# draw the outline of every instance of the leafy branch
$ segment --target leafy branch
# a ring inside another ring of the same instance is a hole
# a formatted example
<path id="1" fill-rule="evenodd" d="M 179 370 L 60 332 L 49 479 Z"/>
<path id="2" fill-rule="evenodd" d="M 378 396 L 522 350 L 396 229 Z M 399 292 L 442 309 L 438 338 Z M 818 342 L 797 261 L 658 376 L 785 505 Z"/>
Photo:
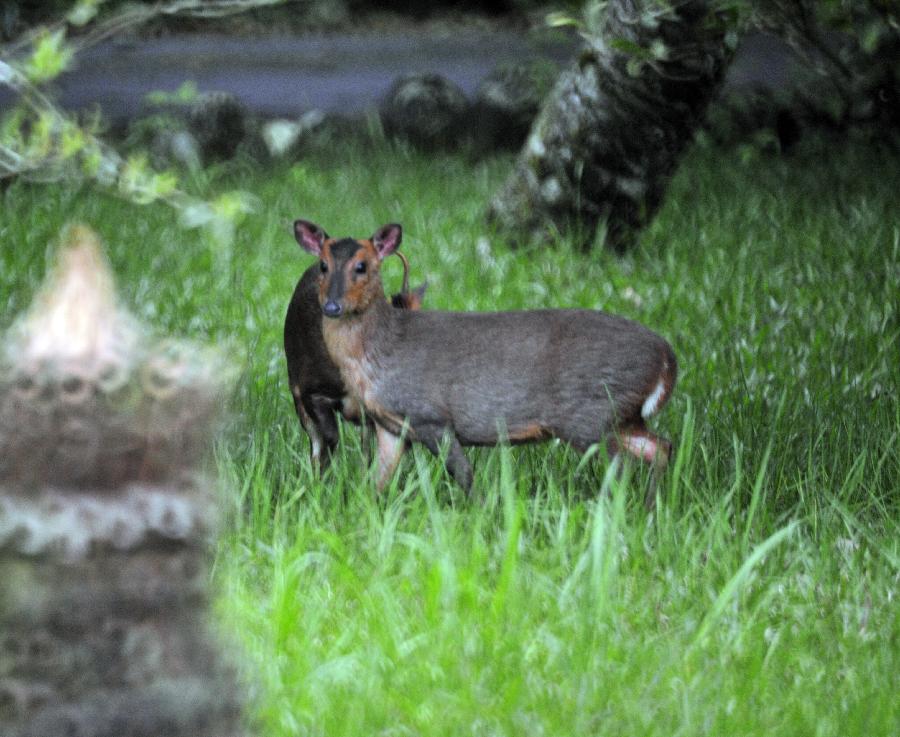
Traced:
<path id="1" fill-rule="evenodd" d="M 105 0 L 78 0 L 65 16 L 56 22 L 27 31 L 18 39 L 0 48 L 0 84 L 12 90 L 17 100 L 15 107 L 0 120 L 0 180 L 19 177 L 34 181 L 91 181 L 139 205 L 161 200 L 179 212 L 185 227 L 207 226 L 220 238 L 230 241 L 236 221 L 253 208 L 253 199 L 245 193 L 227 193 L 210 203 L 180 190 L 178 176 L 172 171 L 156 172 L 149 166 L 145 157 L 138 155 L 125 159 L 99 136 L 99 120 L 81 122 L 61 110 L 44 90 L 45 85 L 67 69 L 76 54 L 126 29 L 163 15 L 182 15 L 208 18 L 225 16 L 264 6 L 278 4 L 284 0 L 178 0 L 147 5 L 129 5 L 102 19 L 98 13 Z"/>

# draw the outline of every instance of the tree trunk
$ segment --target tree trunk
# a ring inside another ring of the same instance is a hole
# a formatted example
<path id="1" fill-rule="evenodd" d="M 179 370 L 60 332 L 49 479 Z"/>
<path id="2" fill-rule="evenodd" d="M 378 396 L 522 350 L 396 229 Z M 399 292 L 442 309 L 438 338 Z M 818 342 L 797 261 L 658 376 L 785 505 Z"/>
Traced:
<path id="1" fill-rule="evenodd" d="M 560 231 L 572 232 L 587 247 L 594 241 L 597 228 L 606 222 L 607 244 L 619 249 L 628 245 L 634 232 L 645 225 L 659 208 L 667 182 L 709 103 L 718 90 L 730 53 L 725 41 L 726 21 L 706 0 L 688 0 L 666 4 L 655 0 L 611 0 L 573 67 L 562 74 L 534 124 L 513 171 L 489 206 L 488 218 L 513 239 L 539 239 Z"/>

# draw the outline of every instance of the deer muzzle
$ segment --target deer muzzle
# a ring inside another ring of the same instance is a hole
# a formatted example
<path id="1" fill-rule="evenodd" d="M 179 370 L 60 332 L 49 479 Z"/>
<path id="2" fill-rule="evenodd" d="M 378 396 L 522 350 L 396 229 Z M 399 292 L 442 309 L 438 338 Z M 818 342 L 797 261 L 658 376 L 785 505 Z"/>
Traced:
<path id="1" fill-rule="evenodd" d="M 340 316 L 343 311 L 342 305 L 338 302 L 332 299 L 328 299 L 322 306 L 322 312 L 327 317 L 335 318 Z"/>

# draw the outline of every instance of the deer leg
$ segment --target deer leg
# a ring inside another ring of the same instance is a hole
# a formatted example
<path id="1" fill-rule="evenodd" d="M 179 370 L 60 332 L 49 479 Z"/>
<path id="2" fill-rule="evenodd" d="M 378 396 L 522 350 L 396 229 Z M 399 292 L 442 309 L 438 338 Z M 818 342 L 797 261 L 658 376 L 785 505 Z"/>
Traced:
<path id="1" fill-rule="evenodd" d="M 371 462 L 373 456 L 372 449 L 372 430 L 376 427 L 369 417 L 362 417 L 359 424 L 360 430 L 360 444 L 366 459 L 367 464 Z"/>
<path id="2" fill-rule="evenodd" d="M 307 411 L 299 397 L 295 397 L 295 409 L 302 427 L 307 434 L 310 442 L 310 461 L 316 474 L 321 472 L 321 458 L 323 443 L 323 438 L 319 428 Z"/>
<path id="3" fill-rule="evenodd" d="M 303 425 L 310 438 L 311 448 L 311 460 L 315 469 L 320 473 L 324 471 L 330 463 L 331 457 L 338 443 L 339 433 L 333 399 L 327 395 L 317 394 L 307 394 L 302 396 L 299 402 L 298 414 Z"/>
<path id="4" fill-rule="evenodd" d="M 417 425 L 414 429 L 416 439 L 422 442 L 435 456 L 439 456 L 441 444 L 446 437 L 448 444 L 448 451 L 445 464 L 448 472 L 451 476 L 468 495 L 471 489 L 473 474 L 471 466 L 458 439 L 451 429 L 445 426 L 436 424 L 429 424 L 425 425 Z"/>
<path id="5" fill-rule="evenodd" d="M 405 449 L 405 442 L 399 435 L 395 435 L 382 426 L 376 423 L 376 433 L 378 460 L 376 484 L 376 491 L 381 492 L 388 483 L 396 470 Z"/>
<path id="6" fill-rule="evenodd" d="M 365 409 L 359 401 L 349 396 L 345 396 L 335 404 L 336 409 L 345 420 L 359 426 L 360 430 L 360 445 L 366 457 L 367 465 L 372 462 L 372 444 L 374 436 L 375 424 L 373 419 L 365 413 Z"/>
<path id="7" fill-rule="evenodd" d="M 619 435 L 617 439 L 619 443 L 620 449 L 647 463 L 660 472 L 664 471 L 668 463 L 671 452 L 671 443 L 667 440 L 652 433 L 645 429 L 638 431 L 630 431 Z"/>
<path id="8" fill-rule="evenodd" d="M 620 429 L 618 433 L 609 440 L 610 457 L 615 460 L 623 453 L 630 455 L 647 464 L 651 467 L 651 477 L 645 500 L 645 506 L 651 510 L 655 504 L 658 481 L 667 467 L 672 451 L 671 442 L 651 432 L 642 424 Z"/>

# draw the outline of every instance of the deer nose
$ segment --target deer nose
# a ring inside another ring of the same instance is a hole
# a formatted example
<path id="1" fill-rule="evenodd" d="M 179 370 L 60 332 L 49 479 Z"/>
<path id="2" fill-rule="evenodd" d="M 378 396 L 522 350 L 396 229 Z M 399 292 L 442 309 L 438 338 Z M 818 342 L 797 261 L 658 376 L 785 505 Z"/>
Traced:
<path id="1" fill-rule="evenodd" d="M 328 317 L 336 317 L 340 316 L 342 312 L 342 308 L 340 304 L 333 300 L 327 300 L 322 307 L 323 314 Z"/>

